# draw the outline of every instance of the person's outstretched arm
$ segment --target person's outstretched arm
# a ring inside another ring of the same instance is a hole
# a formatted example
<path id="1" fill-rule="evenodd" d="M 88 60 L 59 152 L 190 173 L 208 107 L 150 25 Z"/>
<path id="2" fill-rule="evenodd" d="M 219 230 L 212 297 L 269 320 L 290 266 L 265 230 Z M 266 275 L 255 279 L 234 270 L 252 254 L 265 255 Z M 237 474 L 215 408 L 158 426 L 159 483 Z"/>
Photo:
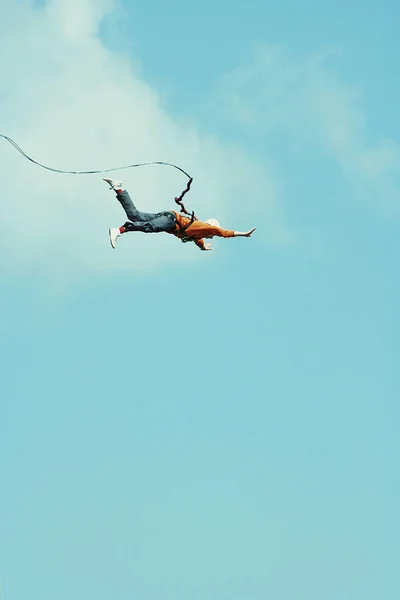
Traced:
<path id="1" fill-rule="evenodd" d="M 208 251 L 213 250 L 213 249 L 211 244 L 207 244 L 205 243 L 203 238 L 199 239 L 195 239 L 194 241 L 197 246 L 202 250 L 204 251 Z"/>
<path id="2" fill-rule="evenodd" d="M 234 237 L 250 237 L 255 230 L 257 228 L 253 228 L 247 232 L 242 232 L 234 231 Z"/>

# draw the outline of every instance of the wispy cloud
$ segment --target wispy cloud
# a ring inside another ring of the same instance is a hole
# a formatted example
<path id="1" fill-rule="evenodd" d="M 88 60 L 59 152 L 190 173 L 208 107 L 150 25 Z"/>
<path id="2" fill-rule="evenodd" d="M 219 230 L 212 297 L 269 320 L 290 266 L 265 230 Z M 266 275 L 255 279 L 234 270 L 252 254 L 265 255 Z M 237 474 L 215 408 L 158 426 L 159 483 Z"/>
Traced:
<path id="1" fill-rule="evenodd" d="M 234 122 L 241 135 L 267 140 L 278 133 L 301 153 L 318 151 L 336 163 L 351 187 L 352 193 L 383 213 L 398 214 L 400 206 L 400 144 L 394 139 L 378 139 L 371 141 L 368 129 L 368 116 L 365 108 L 363 93 L 358 85 L 346 82 L 338 75 L 333 66 L 335 52 L 322 53 L 299 59 L 281 48 L 260 46 L 254 53 L 253 61 L 238 68 L 225 78 L 218 89 L 224 116 Z"/>
<path id="2" fill-rule="evenodd" d="M 5 84 L 0 98 L 1 132 L 15 139 L 27 152 L 41 162 L 58 168 L 77 170 L 105 168 L 136 162 L 163 160 L 178 164 L 196 177 L 190 202 L 203 217 L 216 216 L 225 226 L 239 229 L 253 225 L 254 211 L 240 214 L 246 222 L 237 222 L 234 207 L 251 193 L 259 195 L 261 189 L 269 188 L 270 238 L 284 239 L 287 233 L 279 207 L 274 179 L 252 162 L 252 157 L 237 145 L 229 144 L 198 130 L 195 125 L 171 116 L 162 105 L 156 90 L 137 74 L 134 62 L 127 57 L 114 54 L 103 45 L 98 33 L 100 22 L 117 8 L 112 0 L 52 0 L 44 6 L 0 0 L 0 7 L 3 17 L 0 26 L 0 77 Z M 166 263 L 197 260 L 204 255 L 180 244 L 170 236 L 126 236 L 115 253 L 110 249 L 107 236 L 108 227 L 124 223 L 125 215 L 99 176 L 75 177 L 48 173 L 27 162 L 4 142 L 0 140 L 2 172 L 1 223 L 2 269 L 34 265 L 57 271 L 72 271 L 80 267 L 93 270 L 110 268 L 139 269 L 161 266 Z M 118 173 L 136 198 L 139 207 L 149 211 L 173 208 L 173 198 L 187 183 L 178 172 L 161 167 L 147 167 L 139 170 Z"/>

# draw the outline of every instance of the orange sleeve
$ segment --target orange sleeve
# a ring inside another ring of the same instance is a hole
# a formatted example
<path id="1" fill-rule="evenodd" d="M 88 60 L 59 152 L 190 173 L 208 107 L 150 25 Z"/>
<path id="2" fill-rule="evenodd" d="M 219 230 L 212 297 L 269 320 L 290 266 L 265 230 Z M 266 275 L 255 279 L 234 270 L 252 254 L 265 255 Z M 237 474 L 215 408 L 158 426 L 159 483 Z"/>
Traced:
<path id="1" fill-rule="evenodd" d="M 214 227 L 213 230 L 213 236 L 221 237 L 225 238 L 234 237 L 234 233 L 236 233 L 232 230 L 228 230 L 220 228 Z"/>

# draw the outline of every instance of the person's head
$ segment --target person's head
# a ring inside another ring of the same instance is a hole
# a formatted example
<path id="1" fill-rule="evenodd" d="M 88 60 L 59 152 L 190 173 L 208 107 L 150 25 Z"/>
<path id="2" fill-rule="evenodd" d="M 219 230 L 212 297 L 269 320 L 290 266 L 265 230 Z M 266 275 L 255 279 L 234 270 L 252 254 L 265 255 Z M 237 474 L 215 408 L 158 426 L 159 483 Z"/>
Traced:
<path id="1" fill-rule="evenodd" d="M 211 218 L 205 221 L 205 222 L 212 226 L 216 227 L 220 227 L 220 224 L 217 219 Z"/>
<path id="2" fill-rule="evenodd" d="M 205 221 L 205 222 L 213 227 L 217 227 L 220 228 L 220 224 L 219 221 L 213 218 L 211 218 Z M 212 233 L 209 234 L 211 235 L 203 236 L 207 239 L 211 239 L 213 237 L 214 237 Z"/>

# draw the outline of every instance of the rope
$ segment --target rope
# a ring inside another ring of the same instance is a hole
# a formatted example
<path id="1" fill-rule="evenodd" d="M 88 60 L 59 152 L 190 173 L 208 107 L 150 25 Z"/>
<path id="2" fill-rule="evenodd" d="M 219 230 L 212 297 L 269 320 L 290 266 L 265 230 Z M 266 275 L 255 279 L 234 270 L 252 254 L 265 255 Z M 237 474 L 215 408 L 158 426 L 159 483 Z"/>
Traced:
<path id="1" fill-rule="evenodd" d="M 9 142 L 21 155 L 34 164 L 49 171 L 65 174 L 80 175 L 106 173 L 125 169 L 145 166 L 150 165 L 163 165 L 172 167 L 178 170 L 188 177 L 190 184 L 193 180 L 187 172 L 180 167 L 174 164 L 162 161 L 156 161 L 132 164 L 128 165 L 105 169 L 81 171 L 70 171 L 53 168 L 45 165 L 35 160 L 31 157 L 27 155 L 17 143 L 9 137 L 3 134 L 0 134 L 0 138 L 2 138 Z"/>
<path id="2" fill-rule="evenodd" d="M 175 202 L 181 207 L 180 212 L 184 213 L 187 215 L 191 216 L 191 222 L 197 218 L 192 210 L 192 213 L 188 212 L 183 202 L 183 198 L 188 191 L 189 193 L 193 179 L 187 172 L 180 167 L 174 164 L 162 161 L 156 161 L 132 164 L 128 165 L 105 169 L 80 171 L 70 171 L 53 168 L 45 165 L 37 161 L 25 153 L 23 149 L 11 138 L 5 135 L 0 133 L 0 138 L 2 138 L 9 142 L 22 156 L 32 163 L 46 170 L 56 173 L 78 175 L 84 175 L 105 173 L 127 169 L 152 165 L 160 165 L 173 167 L 181 172 L 188 177 L 188 182 L 187 186 L 180 196 L 175 198 Z"/>

